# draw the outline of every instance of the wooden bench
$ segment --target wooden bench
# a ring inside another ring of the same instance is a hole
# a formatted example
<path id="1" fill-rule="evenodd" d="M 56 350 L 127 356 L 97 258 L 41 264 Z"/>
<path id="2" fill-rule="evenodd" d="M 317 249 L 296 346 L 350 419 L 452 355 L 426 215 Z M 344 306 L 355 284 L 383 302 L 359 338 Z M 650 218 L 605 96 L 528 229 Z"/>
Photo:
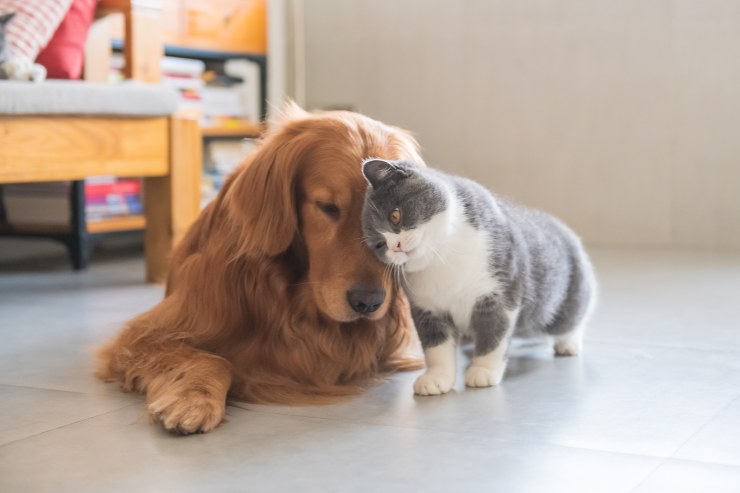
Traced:
<path id="1" fill-rule="evenodd" d="M 49 81 L 38 84 L 0 81 L 0 184 L 9 183 L 66 180 L 81 180 L 87 177 L 105 175 L 125 177 L 144 177 L 145 237 L 147 281 L 163 281 L 166 274 L 169 253 L 173 245 L 184 233 L 199 213 L 202 142 L 197 121 L 179 118 L 175 115 L 176 95 L 156 85 L 136 84 L 100 84 L 77 81 Z"/>

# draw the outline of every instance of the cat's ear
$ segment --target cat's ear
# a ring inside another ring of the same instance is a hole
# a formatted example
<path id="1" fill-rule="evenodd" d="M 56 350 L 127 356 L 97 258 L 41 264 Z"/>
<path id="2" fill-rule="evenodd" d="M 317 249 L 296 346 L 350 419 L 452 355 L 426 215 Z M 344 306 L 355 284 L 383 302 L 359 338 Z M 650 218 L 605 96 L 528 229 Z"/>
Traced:
<path id="1" fill-rule="evenodd" d="M 0 26 L 5 26 L 16 15 L 15 12 L 11 12 L 6 14 L 0 15 Z"/>
<path id="2" fill-rule="evenodd" d="M 366 159 L 362 164 L 362 173 L 366 179 L 373 188 L 377 188 L 390 178 L 407 175 L 406 171 L 389 161 L 375 158 Z"/>

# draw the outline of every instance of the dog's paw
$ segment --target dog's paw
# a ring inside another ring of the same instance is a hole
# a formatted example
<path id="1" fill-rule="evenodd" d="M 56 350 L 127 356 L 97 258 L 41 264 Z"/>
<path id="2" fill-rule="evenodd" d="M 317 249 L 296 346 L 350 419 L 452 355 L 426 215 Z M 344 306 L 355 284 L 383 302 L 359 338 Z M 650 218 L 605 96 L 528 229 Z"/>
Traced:
<path id="1" fill-rule="evenodd" d="M 470 366 L 465 373 L 465 384 L 469 387 L 488 387 L 498 385 L 501 381 L 503 377 L 503 372 L 480 366 Z"/>
<path id="2" fill-rule="evenodd" d="M 225 414 L 225 399 L 213 397 L 209 394 L 199 390 L 189 390 L 180 392 L 164 394 L 148 404 L 148 410 L 154 420 L 162 424 L 165 429 L 172 432 L 181 434 L 204 433 L 212 430 L 223 421 Z"/>
<path id="3" fill-rule="evenodd" d="M 429 371 L 417 378 L 414 384 L 414 390 L 415 394 L 426 396 L 433 395 L 440 395 L 450 391 L 454 383 L 454 376 Z"/>

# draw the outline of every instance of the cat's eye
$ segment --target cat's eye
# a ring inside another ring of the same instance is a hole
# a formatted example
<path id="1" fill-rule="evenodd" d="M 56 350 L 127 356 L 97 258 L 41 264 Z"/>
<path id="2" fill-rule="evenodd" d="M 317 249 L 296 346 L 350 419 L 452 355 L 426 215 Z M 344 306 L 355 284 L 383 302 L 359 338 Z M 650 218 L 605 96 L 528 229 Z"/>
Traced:
<path id="1" fill-rule="evenodd" d="M 386 246 L 386 242 L 384 241 L 380 241 L 375 245 L 375 249 L 380 249 Z"/>
<path id="2" fill-rule="evenodd" d="M 325 214 L 335 220 L 339 219 L 340 213 L 340 209 L 336 204 L 323 202 L 317 202 L 317 207 Z"/>
<path id="3" fill-rule="evenodd" d="M 401 221 L 401 213 L 400 209 L 396 208 L 391 211 L 391 212 L 389 216 L 390 222 L 394 225 L 398 225 Z"/>

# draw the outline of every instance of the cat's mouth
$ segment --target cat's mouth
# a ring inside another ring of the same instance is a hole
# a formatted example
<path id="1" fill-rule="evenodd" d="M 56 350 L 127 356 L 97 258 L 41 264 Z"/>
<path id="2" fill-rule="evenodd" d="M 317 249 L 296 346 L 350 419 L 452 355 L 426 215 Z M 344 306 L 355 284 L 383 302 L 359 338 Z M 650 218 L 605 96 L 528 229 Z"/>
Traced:
<path id="1" fill-rule="evenodd" d="M 387 256 L 389 261 L 393 264 L 400 266 L 406 264 L 410 259 L 411 261 L 411 257 L 418 249 L 414 248 L 406 251 L 401 250 L 399 251 L 393 250 L 389 250 Z"/>

